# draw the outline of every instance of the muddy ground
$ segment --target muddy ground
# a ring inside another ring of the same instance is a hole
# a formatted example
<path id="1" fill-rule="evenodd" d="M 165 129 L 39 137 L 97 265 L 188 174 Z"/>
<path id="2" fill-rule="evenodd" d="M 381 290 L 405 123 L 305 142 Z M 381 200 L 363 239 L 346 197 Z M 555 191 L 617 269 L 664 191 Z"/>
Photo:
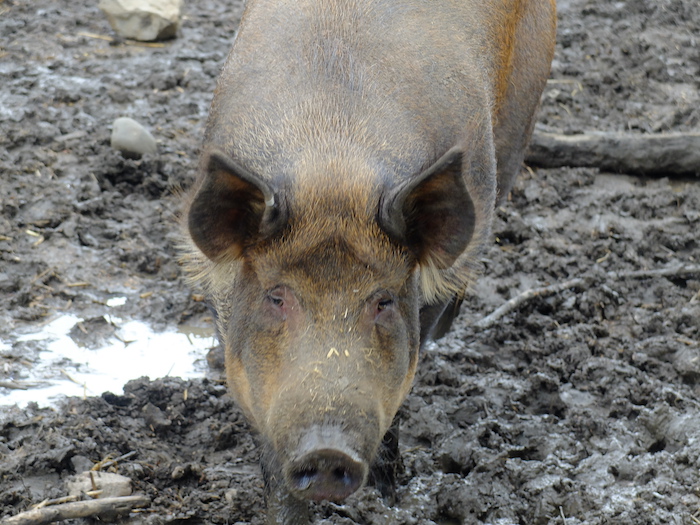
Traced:
<path id="1" fill-rule="evenodd" d="M 452 333 L 424 353 L 415 386 L 401 412 L 403 467 L 396 506 L 386 505 L 370 487 L 341 504 L 313 507 L 318 524 L 700 524 L 700 274 L 676 269 L 700 263 L 700 180 L 641 179 L 589 169 L 524 170 L 507 204 L 498 211 L 494 244 L 484 256 L 484 276 L 474 288 Z M 209 0 L 186 3 L 186 18 L 177 39 L 153 47 L 102 38 L 114 36 L 94 1 L 6 0 L 0 3 L 0 338 L 7 344 L 0 357 L 0 380 L 24 378 L 38 354 L 36 346 L 16 337 L 67 311 L 88 319 L 104 315 L 109 297 L 128 297 L 116 314 L 162 327 L 180 323 L 211 327 L 204 305 L 185 283 L 175 258 L 178 191 L 191 183 L 212 88 L 242 11 L 240 3 Z M 152 497 L 151 505 L 126 519 L 127 523 L 263 523 L 262 485 L 255 446 L 243 419 L 215 376 L 187 382 L 173 378 L 132 381 L 122 391 L 85 399 L 71 398 L 57 409 L 4 407 L 0 413 L 0 517 L 8 517 L 45 499 L 64 496 L 66 479 L 108 457 L 135 453 L 109 469 L 132 478 L 134 491 Z M 560 0 L 558 47 L 537 128 L 564 133 L 605 130 L 645 133 L 697 130 L 700 124 L 700 13 L 695 0 Z M 130 161 L 109 148 L 110 124 L 120 116 L 130 116 L 151 129 L 159 144 L 159 153 Z M 509 299 L 527 290 L 577 278 L 584 280 L 560 293 L 530 299 L 486 329 L 475 324 Z"/>

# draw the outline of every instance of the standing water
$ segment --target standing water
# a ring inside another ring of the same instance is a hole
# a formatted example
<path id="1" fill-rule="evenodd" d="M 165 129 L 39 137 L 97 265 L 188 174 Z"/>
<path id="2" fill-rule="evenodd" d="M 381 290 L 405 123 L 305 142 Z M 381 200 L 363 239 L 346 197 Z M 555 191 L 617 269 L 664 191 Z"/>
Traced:
<path id="1" fill-rule="evenodd" d="M 108 315 L 104 316 L 104 325 L 110 328 L 111 335 L 101 340 L 99 345 L 85 345 L 75 335 L 76 327 L 83 330 L 82 319 L 74 315 L 62 315 L 41 327 L 38 331 L 17 336 L 13 341 L 0 340 L 0 353 L 7 354 L 14 346 L 38 349 L 20 358 L 30 368 L 22 370 L 21 377 L 0 380 L 0 405 L 15 405 L 23 406 L 32 401 L 42 406 L 50 405 L 62 396 L 95 396 L 107 391 L 120 394 L 125 383 L 132 379 L 148 375 L 152 379 L 167 376 L 175 376 L 185 378 L 200 377 L 205 374 L 207 350 L 216 344 L 214 337 L 198 335 L 177 329 L 156 332 L 141 321 L 125 321 Z M 6 363 L 3 377 L 8 378 Z"/>

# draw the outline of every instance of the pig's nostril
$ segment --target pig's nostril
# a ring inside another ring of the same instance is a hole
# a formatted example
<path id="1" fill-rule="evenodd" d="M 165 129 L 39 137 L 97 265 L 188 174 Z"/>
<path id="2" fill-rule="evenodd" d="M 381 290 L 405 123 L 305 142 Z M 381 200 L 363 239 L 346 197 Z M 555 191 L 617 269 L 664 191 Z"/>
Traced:
<path id="1" fill-rule="evenodd" d="M 346 468 L 341 467 L 333 470 L 332 474 L 335 479 L 338 483 L 348 487 L 353 485 L 354 481 L 354 475 L 351 471 Z"/>
<path id="2" fill-rule="evenodd" d="M 297 490 L 304 491 L 308 489 L 311 485 L 314 479 L 318 475 L 316 470 L 305 469 L 298 472 L 293 473 L 292 476 L 295 487 Z"/>
<path id="3" fill-rule="evenodd" d="M 315 500 L 341 501 L 358 489 L 364 481 L 367 469 L 365 463 L 354 459 L 342 451 L 330 449 L 325 449 L 310 452 L 292 463 L 288 472 L 288 477 L 292 489 L 297 492 L 299 496 Z"/>

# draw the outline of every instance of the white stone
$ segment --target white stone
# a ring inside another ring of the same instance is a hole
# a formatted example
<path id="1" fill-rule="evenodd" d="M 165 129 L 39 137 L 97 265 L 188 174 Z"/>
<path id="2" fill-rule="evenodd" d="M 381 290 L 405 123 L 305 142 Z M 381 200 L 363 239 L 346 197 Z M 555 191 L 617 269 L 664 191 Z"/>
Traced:
<path id="1" fill-rule="evenodd" d="M 127 117 L 123 117 L 115 120 L 113 124 L 111 138 L 111 147 L 120 151 L 126 158 L 139 158 L 144 154 L 157 152 L 157 147 L 156 142 L 151 133 L 135 120 Z"/>
<path id="2" fill-rule="evenodd" d="M 124 37 L 141 41 L 148 41 L 161 40 L 175 37 L 180 25 L 180 16 L 182 5 L 182 0 L 101 0 L 99 7 L 106 15 L 110 24 L 116 33 Z"/>
<path id="3" fill-rule="evenodd" d="M 98 498 L 103 498 L 127 496 L 131 495 L 132 491 L 130 478 L 114 473 L 95 471 L 87 471 L 76 475 L 66 481 L 66 488 L 70 496 L 96 491 L 101 491 L 97 495 Z"/>

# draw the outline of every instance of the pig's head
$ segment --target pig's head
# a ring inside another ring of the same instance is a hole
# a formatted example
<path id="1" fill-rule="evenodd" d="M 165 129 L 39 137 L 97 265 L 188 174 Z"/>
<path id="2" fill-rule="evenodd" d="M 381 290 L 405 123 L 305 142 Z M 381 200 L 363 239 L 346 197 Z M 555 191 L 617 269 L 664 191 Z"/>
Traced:
<path id="1" fill-rule="evenodd" d="M 414 376 L 420 343 L 419 310 L 427 295 L 452 292 L 449 270 L 471 242 L 475 226 L 475 209 L 462 176 L 462 152 L 453 149 L 430 168 L 388 188 L 381 177 L 366 166 L 351 166 L 344 162 L 325 162 L 320 166 L 303 166 L 303 174 L 284 180 L 252 174 L 221 151 L 211 151 L 203 159 L 200 183 L 188 210 L 188 228 L 195 245 L 202 254 L 200 271 L 218 315 L 219 330 L 225 349 L 228 382 L 233 395 L 276 458 L 289 489 L 299 498 L 341 500 L 362 486 L 378 446 L 410 388 Z"/>

